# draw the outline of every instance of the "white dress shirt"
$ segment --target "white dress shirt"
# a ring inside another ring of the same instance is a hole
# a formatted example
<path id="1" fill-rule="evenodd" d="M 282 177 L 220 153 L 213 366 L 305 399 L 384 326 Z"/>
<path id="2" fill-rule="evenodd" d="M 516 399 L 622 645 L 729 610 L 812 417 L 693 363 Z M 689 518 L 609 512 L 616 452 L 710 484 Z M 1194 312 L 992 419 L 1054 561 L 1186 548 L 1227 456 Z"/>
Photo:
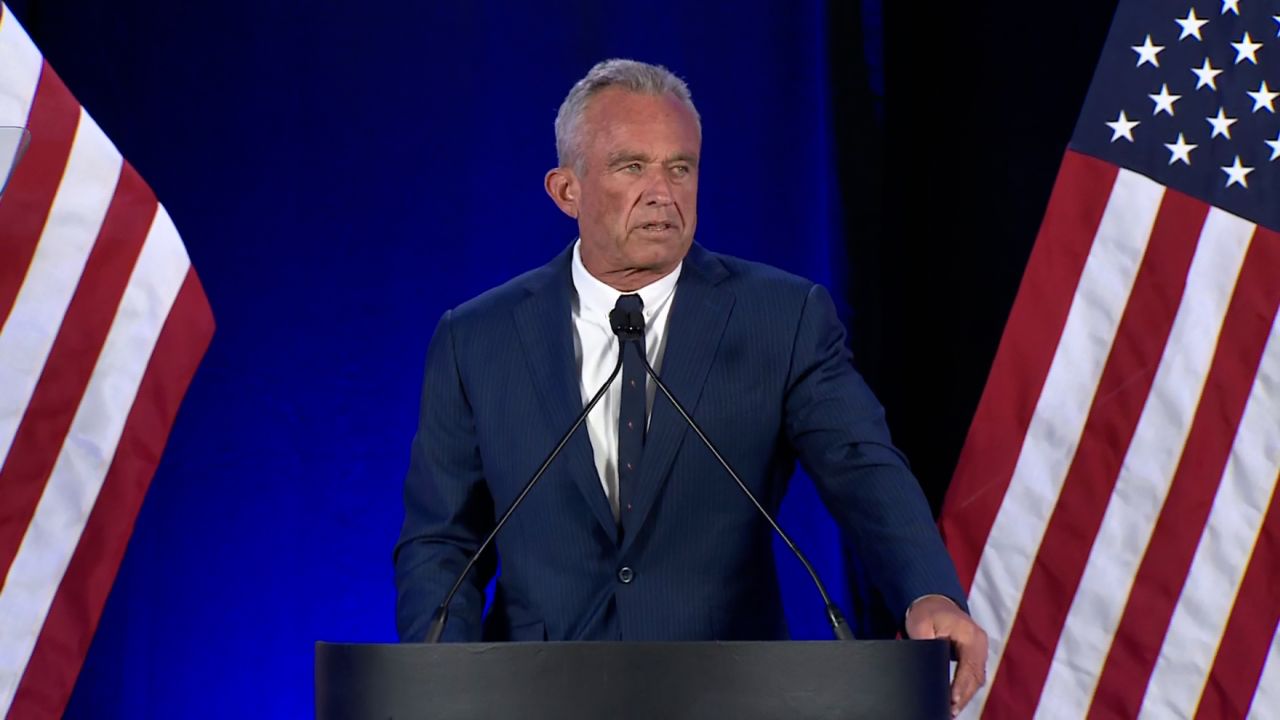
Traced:
<path id="1" fill-rule="evenodd" d="M 608 377 L 617 362 L 619 343 L 610 326 L 609 315 L 622 293 L 591 275 L 582 263 L 579 239 L 573 250 L 572 273 L 575 295 L 572 307 L 575 357 L 580 371 L 580 388 L 584 406 Z M 619 504 L 617 463 L 621 384 L 621 373 L 585 420 L 600 481 L 616 520 L 619 516 Z M 667 337 L 666 328 L 678 278 L 682 268 L 682 262 L 668 275 L 636 291 L 643 301 L 646 357 L 656 372 L 660 372 Z M 656 387 L 653 382 L 646 382 L 646 417 L 651 415 Z"/>

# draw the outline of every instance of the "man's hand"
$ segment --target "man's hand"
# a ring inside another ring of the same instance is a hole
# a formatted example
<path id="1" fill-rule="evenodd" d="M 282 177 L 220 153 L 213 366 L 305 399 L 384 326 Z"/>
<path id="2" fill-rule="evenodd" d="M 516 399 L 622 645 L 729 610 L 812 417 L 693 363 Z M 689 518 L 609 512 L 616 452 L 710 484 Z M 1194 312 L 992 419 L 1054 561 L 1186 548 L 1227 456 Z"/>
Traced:
<path id="1" fill-rule="evenodd" d="M 952 600 L 940 595 L 930 595 L 918 599 L 908 611 L 905 623 L 908 637 L 912 639 L 949 639 L 959 660 L 952 684 L 951 707 L 953 717 L 960 712 L 986 680 L 986 665 L 988 650 L 988 639 L 986 633 L 964 612 Z"/>

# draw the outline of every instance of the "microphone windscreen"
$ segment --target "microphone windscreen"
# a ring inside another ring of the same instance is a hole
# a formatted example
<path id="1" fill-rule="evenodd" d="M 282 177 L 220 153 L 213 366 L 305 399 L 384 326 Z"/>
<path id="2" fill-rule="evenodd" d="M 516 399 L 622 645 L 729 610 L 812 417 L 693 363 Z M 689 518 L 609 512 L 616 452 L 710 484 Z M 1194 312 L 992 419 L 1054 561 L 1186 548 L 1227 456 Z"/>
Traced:
<path id="1" fill-rule="evenodd" d="M 625 341 L 643 338 L 645 321 L 641 311 L 628 311 L 618 308 L 613 308 L 609 314 L 610 325 L 613 332 Z"/>

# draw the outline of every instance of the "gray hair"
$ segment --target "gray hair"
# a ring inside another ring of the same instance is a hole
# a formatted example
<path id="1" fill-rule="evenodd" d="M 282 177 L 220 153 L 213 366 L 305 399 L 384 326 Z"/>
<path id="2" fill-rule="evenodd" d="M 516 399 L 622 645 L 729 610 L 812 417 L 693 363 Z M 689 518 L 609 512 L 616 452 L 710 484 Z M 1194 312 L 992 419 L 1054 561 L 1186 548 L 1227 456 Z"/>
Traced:
<path id="1" fill-rule="evenodd" d="M 670 94 L 685 104 L 692 112 L 701 135 L 700 117 L 693 103 L 687 84 L 665 67 L 627 59 L 610 59 L 598 63 L 574 85 L 560 106 L 554 124 L 557 155 L 560 167 L 573 166 L 581 172 L 580 133 L 581 121 L 590 98 L 604 89 L 617 86 L 631 92 L 657 96 Z"/>

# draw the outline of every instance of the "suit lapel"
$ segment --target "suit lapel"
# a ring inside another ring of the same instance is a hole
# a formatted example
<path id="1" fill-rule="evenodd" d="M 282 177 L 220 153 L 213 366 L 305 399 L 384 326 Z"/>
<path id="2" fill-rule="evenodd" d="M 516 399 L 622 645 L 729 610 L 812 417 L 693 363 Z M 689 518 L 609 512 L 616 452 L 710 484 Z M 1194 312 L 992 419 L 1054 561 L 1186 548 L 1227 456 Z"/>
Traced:
<path id="1" fill-rule="evenodd" d="M 558 433 L 565 432 L 583 407 L 578 368 L 574 353 L 571 312 L 572 279 L 570 269 L 572 247 L 530 278 L 528 298 L 513 309 L 515 324 L 529 364 L 532 378 L 546 413 L 546 419 Z M 616 538 L 616 524 L 596 471 L 586 426 L 580 426 L 553 465 L 559 465 L 573 478 L 608 537 Z M 553 449 L 549 447 L 540 452 L 548 453 Z"/>
<path id="2" fill-rule="evenodd" d="M 688 412 L 693 415 L 733 305 L 733 293 L 716 286 L 729 274 L 720 261 L 695 244 L 686 257 L 668 321 L 667 340 L 660 376 Z M 687 424 L 667 399 L 657 390 L 627 532 L 620 551 L 624 553 L 642 528 L 668 476 L 675 455 L 689 430 Z"/>

